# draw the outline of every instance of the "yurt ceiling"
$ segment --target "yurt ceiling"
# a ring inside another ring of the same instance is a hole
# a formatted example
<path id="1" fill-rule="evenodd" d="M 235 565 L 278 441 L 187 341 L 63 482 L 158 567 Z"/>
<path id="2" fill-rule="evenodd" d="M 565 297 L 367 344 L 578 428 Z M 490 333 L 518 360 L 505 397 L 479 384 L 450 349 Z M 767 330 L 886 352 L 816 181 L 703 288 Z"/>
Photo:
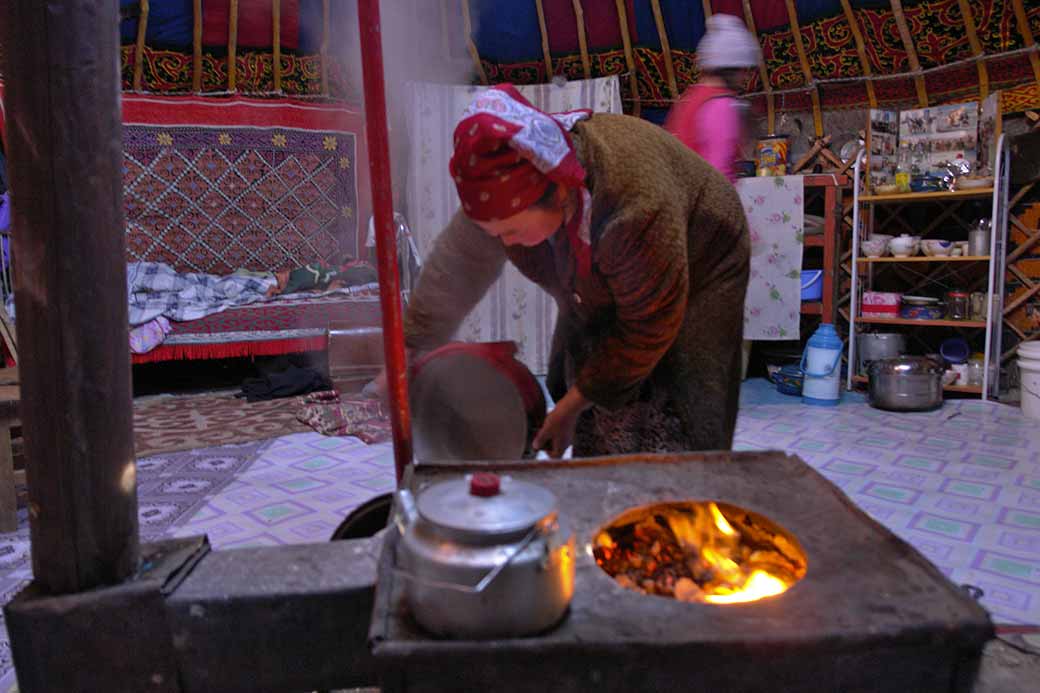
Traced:
<path id="1" fill-rule="evenodd" d="M 1003 89 L 1003 111 L 1010 112 L 1040 104 L 1040 53 L 1034 39 L 1040 34 L 1040 1 L 1022 0 L 393 0 L 394 11 L 408 5 L 418 27 L 439 37 L 446 57 L 467 60 L 472 81 L 525 83 L 619 74 L 626 109 L 656 120 L 696 76 L 696 49 L 709 14 L 726 13 L 741 17 L 760 39 L 763 60 L 748 86 L 763 114 L 770 103 L 775 110 L 804 111 L 939 103 L 973 98 Z M 340 0 L 121 0 L 124 84 L 127 89 L 156 92 L 271 93 L 352 98 L 357 92 L 352 71 L 342 47 L 349 42 L 356 2 Z M 280 70 L 274 70 L 274 35 L 278 35 Z M 386 51 L 408 51 L 408 46 L 387 45 Z M 228 69 L 228 52 L 234 53 L 234 69 Z"/>

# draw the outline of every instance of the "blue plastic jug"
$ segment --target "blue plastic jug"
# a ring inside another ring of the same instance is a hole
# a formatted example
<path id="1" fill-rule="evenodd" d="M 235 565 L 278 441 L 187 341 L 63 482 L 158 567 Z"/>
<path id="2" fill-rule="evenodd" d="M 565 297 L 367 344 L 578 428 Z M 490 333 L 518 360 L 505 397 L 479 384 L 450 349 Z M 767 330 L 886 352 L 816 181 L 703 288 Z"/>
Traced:
<path id="1" fill-rule="evenodd" d="M 840 402 L 840 367 L 843 343 L 832 324 L 821 324 L 809 340 L 802 356 L 801 367 L 804 372 L 804 379 L 802 391 L 803 404 L 822 406 L 834 406 Z"/>

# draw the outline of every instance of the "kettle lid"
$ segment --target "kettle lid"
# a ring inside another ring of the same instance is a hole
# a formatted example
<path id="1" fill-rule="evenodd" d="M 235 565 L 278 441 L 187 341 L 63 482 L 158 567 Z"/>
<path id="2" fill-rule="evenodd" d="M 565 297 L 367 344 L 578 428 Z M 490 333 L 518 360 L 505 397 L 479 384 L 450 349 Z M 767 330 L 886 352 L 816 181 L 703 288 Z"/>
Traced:
<path id="1" fill-rule="evenodd" d="M 509 477 L 477 472 L 464 477 L 436 483 L 419 492 L 416 499 L 416 508 L 421 519 L 436 532 L 452 538 L 474 541 L 493 539 L 501 541 L 521 538 L 546 517 L 556 512 L 558 504 L 555 495 L 546 488 Z"/>

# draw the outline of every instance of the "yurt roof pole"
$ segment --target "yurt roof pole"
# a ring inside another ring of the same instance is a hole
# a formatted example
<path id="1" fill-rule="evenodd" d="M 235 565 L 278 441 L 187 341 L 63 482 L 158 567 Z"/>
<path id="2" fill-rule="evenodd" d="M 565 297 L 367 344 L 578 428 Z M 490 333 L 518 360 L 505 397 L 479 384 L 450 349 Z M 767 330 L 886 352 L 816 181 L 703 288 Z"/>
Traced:
<path id="1" fill-rule="evenodd" d="M 411 462 L 412 453 L 406 358 L 403 334 L 403 322 L 397 259 L 396 239 L 393 230 L 393 204 L 383 66 L 379 6 L 379 0 L 358 0 L 367 138 L 372 194 L 385 356 L 397 478 L 400 483 L 406 465 Z"/>

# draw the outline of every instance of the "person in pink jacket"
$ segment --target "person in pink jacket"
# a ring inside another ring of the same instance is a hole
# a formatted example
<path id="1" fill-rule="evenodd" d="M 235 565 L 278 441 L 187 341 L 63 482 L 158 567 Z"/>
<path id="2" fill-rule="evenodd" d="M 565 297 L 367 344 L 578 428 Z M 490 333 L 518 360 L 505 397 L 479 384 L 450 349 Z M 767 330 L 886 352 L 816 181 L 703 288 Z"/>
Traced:
<path id="1" fill-rule="evenodd" d="M 746 28 L 742 20 L 729 14 L 717 14 L 707 19 L 707 31 L 697 47 L 697 55 L 701 73 L 699 81 L 687 89 L 666 120 L 665 128 L 733 182 L 736 178 L 735 162 L 740 158 L 740 150 L 744 138 L 743 108 L 736 97 L 748 79 L 749 71 L 757 65 L 760 50 L 757 40 Z"/>

